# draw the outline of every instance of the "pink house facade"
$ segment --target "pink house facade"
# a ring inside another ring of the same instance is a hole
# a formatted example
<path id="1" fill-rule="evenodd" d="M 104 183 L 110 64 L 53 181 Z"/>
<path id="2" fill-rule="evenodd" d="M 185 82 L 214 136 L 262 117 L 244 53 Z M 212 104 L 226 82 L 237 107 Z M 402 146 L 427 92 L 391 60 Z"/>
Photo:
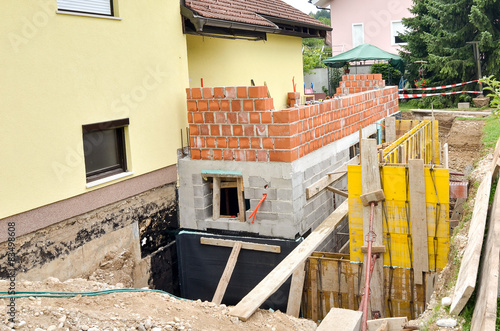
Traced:
<path id="1" fill-rule="evenodd" d="M 401 22 L 402 18 L 411 16 L 409 9 L 412 5 L 412 0 L 313 0 L 310 2 L 319 7 L 329 7 L 331 11 L 332 37 L 332 51 L 334 55 L 347 51 L 363 43 L 369 43 L 391 53 L 398 53 L 400 46 L 403 42 L 397 37 L 399 32 L 404 31 L 404 27 Z"/>

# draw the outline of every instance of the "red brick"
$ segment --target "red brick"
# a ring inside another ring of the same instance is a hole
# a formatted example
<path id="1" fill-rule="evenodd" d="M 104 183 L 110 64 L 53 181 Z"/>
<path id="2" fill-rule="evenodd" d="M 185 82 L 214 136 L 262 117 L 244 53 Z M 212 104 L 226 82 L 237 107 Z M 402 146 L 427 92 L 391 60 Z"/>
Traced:
<path id="1" fill-rule="evenodd" d="M 187 101 L 187 110 L 191 112 L 196 111 L 197 111 L 197 102 L 195 101 Z"/>
<path id="2" fill-rule="evenodd" d="M 225 96 L 224 89 L 221 87 L 215 87 L 214 90 L 214 98 L 225 98 Z"/>
<path id="3" fill-rule="evenodd" d="M 268 151 L 262 150 L 258 151 L 257 152 L 257 160 L 260 162 L 268 162 L 269 160 L 269 155 Z"/>
<path id="4" fill-rule="evenodd" d="M 211 154 L 211 150 L 207 149 L 203 149 L 201 152 L 201 158 L 204 160 L 210 160 L 212 159 Z"/>
<path id="5" fill-rule="evenodd" d="M 237 98 L 246 99 L 248 97 L 247 92 L 247 87 L 245 86 L 241 87 L 237 87 Z"/>
<path id="6" fill-rule="evenodd" d="M 201 88 L 192 88 L 191 90 L 192 94 L 192 98 L 195 99 L 201 99 L 202 97 Z"/>
<path id="7" fill-rule="evenodd" d="M 239 138 L 229 137 L 228 140 L 228 147 L 231 148 L 239 148 L 238 139 Z"/>
<path id="8" fill-rule="evenodd" d="M 246 152 L 246 161 L 254 161 L 258 160 L 256 158 L 256 151 L 252 150 L 248 150 L 244 151 Z"/>
<path id="9" fill-rule="evenodd" d="M 195 123 L 193 121 L 193 117 L 191 112 L 189 112 L 188 115 L 188 123 Z"/>
<path id="10" fill-rule="evenodd" d="M 215 123 L 227 123 L 226 117 L 226 113 L 220 112 L 216 112 L 215 115 L 216 115 L 215 118 Z"/>
<path id="11" fill-rule="evenodd" d="M 233 100 L 231 103 L 231 110 L 234 111 L 238 112 L 242 110 L 242 101 L 240 100 Z"/>
<path id="12" fill-rule="evenodd" d="M 270 110 L 274 109 L 273 100 L 272 98 L 264 98 L 266 99 L 261 99 L 255 100 L 255 110 L 261 111 Z"/>
<path id="13" fill-rule="evenodd" d="M 227 100 L 221 100 L 220 107 L 221 110 L 224 111 L 230 111 L 231 109 L 231 103 Z"/>
<path id="14" fill-rule="evenodd" d="M 210 135 L 215 136 L 219 136 L 220 134 L 220 126 L 218 125 L 210 125 Z"/>
<path id="15" fill-rule="evenodd" d="M 231 112 L 229 113 L 227 113 L 227 123 L 234 124 L 236 124 L 238 121 L 237 116 L 238 118 L 237 113 Z"/>
<path id="16" fill-rule="evenodd" d="M 241 150 L 235 150 L 234 153 L 234 159 L 237 161 L 245 161 L 245 151 Z"/>
<path id="17" fill-rule="evenodd" d="M 220 108 L 219 101 L 217 100 L 210 100 L 209 103 L 209 107 L 210 111 L 216 111 L 220 110 Z"/>
<path id="18" fill-rule="evenodd" d="M 249 98 L 266 98 L 268 94 L 267 91 L 267 87 L 265 86 L 249 86 L 248 89 Z"/>
<path id="19" fill-rule="evenodd" d="M 195 149 L 191 148 L 190 152 L 191 154 L 191 159 L 200 159 L 201 157 L 201 151 L 199 149 Z"/>
<path id="20" fill-rule="evenodd" d="M 239 138 L 239 148 L 242 149 L 246 149 L 250 148 L 250 139 L 248 138 Z"/>
<path id="21" fill-rule="evenodd" d="M 253 111 L 254 109 L 254 104 L 253 100 L 243 100 L 243 110 L 246 111 Z"/>
<path id="22" fill-rule="evenodd" d="M 242 125 L 233 125 L 233 136 L 243 136 L 243 129 Z"/>
<path id="23" fill-rule="evenodd" d="M 268 136 L 267 127 L 267 125 L 255 125 L 255 135 L 260 137 L 264 137 Z"/>
<path id="24" fill-rule="evenodd" d="M 216 122 L 214 120 L 214 113 L 210 112 L 204 112 L 206 113 L 202 113 L 204 114 L 205 122 L 205 123 L 210 124 L 208 123 L 212 123 Z"/>
<path id="25" fill-rule="evenodd" d="M 196 125 L 189 125 L 189 133 L 191 136 L 195 136 L 199 134 L 198 126 Z"/>
<path id="26" fill-rule="evenodd" d="M 216 141 L 215 137 L 207 137 L 206 139 L 206 143 L 207 147 L 211 148 L 215 148 L 216 144 L 215 146 L 215 141 Z"/>
<path id="27" fill-rule="evenodd" d="M 256 123 L 260 124 L 261 122 L 260 117 L 260 113 L 255 112 L 251 112 L 250 115 L 250 123 Z M 247 114 L 249 113 L 245 113 L 243 114 Z"/>
<path id="28" fill-rule="evenodd" d="M 201 111 L 208 111 L 208 101 L 203 100 L 199 100 L 201 101 L 198 101 L 198 110 Z"/>
<path id="29" fill-rule="evenodd" d="M 202 88 L 203 92 L 203 98 L 206 99 L 212 99 L 213 97 L 213 92 L 212 88 L 207 87 L 203 87 L 205 88 Z"/>
<path id="30" fill-rule="evenodd" d="M 234 159 L 233 152 L 234 151 L 225 149 L 224 151 L 223 149 L 223 159 L 227 161 L 232 161 Z"/>
<path id="31" fill-rule="evenodd" d="M 255 134 L 255 129 L 254 125 L 244 125 L 244 135 L 248 137 L 254 136 Z"/>
<path id="32" fill-rule="evenodd" d="M 225 136 L 232 136 L 232 134 L 231 125 L 222 125 L 222 135 Z"/>
<path id="33" fill-rule="evenodd" d="M 264 149 L 274 149 L 273 139 L 271 138 L 262 138 L 262 144 Z"/>
<path id="34" fill-rule="evenodd" d="M 222 160 L 222 150 L 218 149 L 214 149 L 213 152 L 213 160 Z"/>
<path id="35" fill-rule="evenodd" d="M 227 87 L 225 88 L 226 98 L 228 99 L 232 99 L 236 98 L 236 88 L 234 87 Z"/>
<path id="36" fill-rule="evenodd" d="M 254 149 L 260 149 L 261 147 L 261 138 L 251 138 L 251 148 Z"/>
<path id="37" fill-rule="evenodd" d="M 292 151 L 278 151 L 272 150 L 269 153 L 271 163 L 272 162 L 292 162 Z"/>
<path id="38" fill-rule="evenodd" d="M 201 113 L 193 113 L 193 118 L 195 123 L 204 123 L 203 114 Z"/>
<path id="39" fill-rule="evenodd" d="M 262 123 L 272 123 L 272 113 L 269 111 L 265 112 L 262 112 L 261 115 L 261 119 Z"/>
<path id="40" fill-rule="evenodd" d="M 249 122 L 249 113 L 240 112 L 239 114 L 238 112 L 238 123 L 243 124 L 248 124 Z M 254 113 L 250 113 L 250 118 L 253 114 Z"/>

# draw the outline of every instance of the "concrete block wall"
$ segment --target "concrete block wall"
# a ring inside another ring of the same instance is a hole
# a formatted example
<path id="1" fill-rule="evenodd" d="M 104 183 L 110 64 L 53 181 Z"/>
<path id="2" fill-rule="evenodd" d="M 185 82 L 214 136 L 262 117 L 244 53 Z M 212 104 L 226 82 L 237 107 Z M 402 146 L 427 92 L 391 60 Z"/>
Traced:
<path id="1" fill-rule="evenodd" d="M 191 158 L 207 160 L 275 162 L 292 162 L 333 142 L 348 136 L 359 130 L 360 126 L 364 128 L 398 111 L 398 94 L 397 87 L 386 87 L 381 89 L 352 94 L 325 101 L 321 103 L 278 110 L 273 110 L 273 100 L 267 97 L 267 87 L 263 86 L 239 87 L 193 88 L 187 89 L 188 116 L 190 133 Z M 383 81 L 372 79 L 375 84 L 384 85 Z"/>
<path id="2" fill-rule="evenodd" d="M 382 74 L 370 74 L 368 75 L 343 75 L 342 80 L 339 84 L 339 86 L 336 91 L 335 97 L 339 96 L 343 96 L 351 94 L 374 90 L 375 89 L 381 89 L 385 88 L 385 82 L 382 78 Z"/>

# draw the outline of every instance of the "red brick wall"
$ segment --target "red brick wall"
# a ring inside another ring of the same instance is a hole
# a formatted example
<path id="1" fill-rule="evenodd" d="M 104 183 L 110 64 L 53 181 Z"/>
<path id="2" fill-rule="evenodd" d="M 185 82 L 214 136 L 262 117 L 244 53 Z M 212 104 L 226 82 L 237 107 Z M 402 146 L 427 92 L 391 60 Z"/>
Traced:
<path id="1" fill-rule="evenodd" d="M 369 75 L 343 75 L 342 80 L 339 84 L 339 87 L 337 88 L 335 96 L 339 96 L 362 92 L 385 87 L 385 82 L 382 78 L 382 74 L 371 74 Z"/>
<path id="2" fill-rule="evenodd" d="M 267 97 L 267 87 L 263 86 L 243 87 L 187 88 L 188 118 L 189 122 L 191 154 L 191 159 L 279 162 L 291 162 L 328 144 L 358 131 L 360 126 L 365 127 L 397 111 L 398 107 L 397 86 L 350 95 L 325 101 L 319 104 L 290 108 L 277 111 L 273 109 L 273 100 Z"/>

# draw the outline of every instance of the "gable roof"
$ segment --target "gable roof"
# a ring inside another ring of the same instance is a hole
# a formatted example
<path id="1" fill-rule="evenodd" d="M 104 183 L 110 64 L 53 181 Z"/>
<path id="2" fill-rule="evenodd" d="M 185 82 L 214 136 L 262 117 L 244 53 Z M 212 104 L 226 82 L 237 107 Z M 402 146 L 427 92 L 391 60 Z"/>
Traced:
<path id="1" fill-rule="evenodd" d="M 185 0 L 185 6 L 191 13 L 187 14 L 184 9 L 183 15 L 189 19 L 196 27 L 198 31 L 203 30 L 203 25 L 212 26 L 221 26 L 221 22 L 234 23 L 232 27 L 237 29 L 258 31 L 272 33 L 278 33 L 296 35 L 307 37 L 315 36 L 323 38 L 326 31 L 331 31 L 330 27 L 313 18 L 290 5 L 280 0 Z"/>

